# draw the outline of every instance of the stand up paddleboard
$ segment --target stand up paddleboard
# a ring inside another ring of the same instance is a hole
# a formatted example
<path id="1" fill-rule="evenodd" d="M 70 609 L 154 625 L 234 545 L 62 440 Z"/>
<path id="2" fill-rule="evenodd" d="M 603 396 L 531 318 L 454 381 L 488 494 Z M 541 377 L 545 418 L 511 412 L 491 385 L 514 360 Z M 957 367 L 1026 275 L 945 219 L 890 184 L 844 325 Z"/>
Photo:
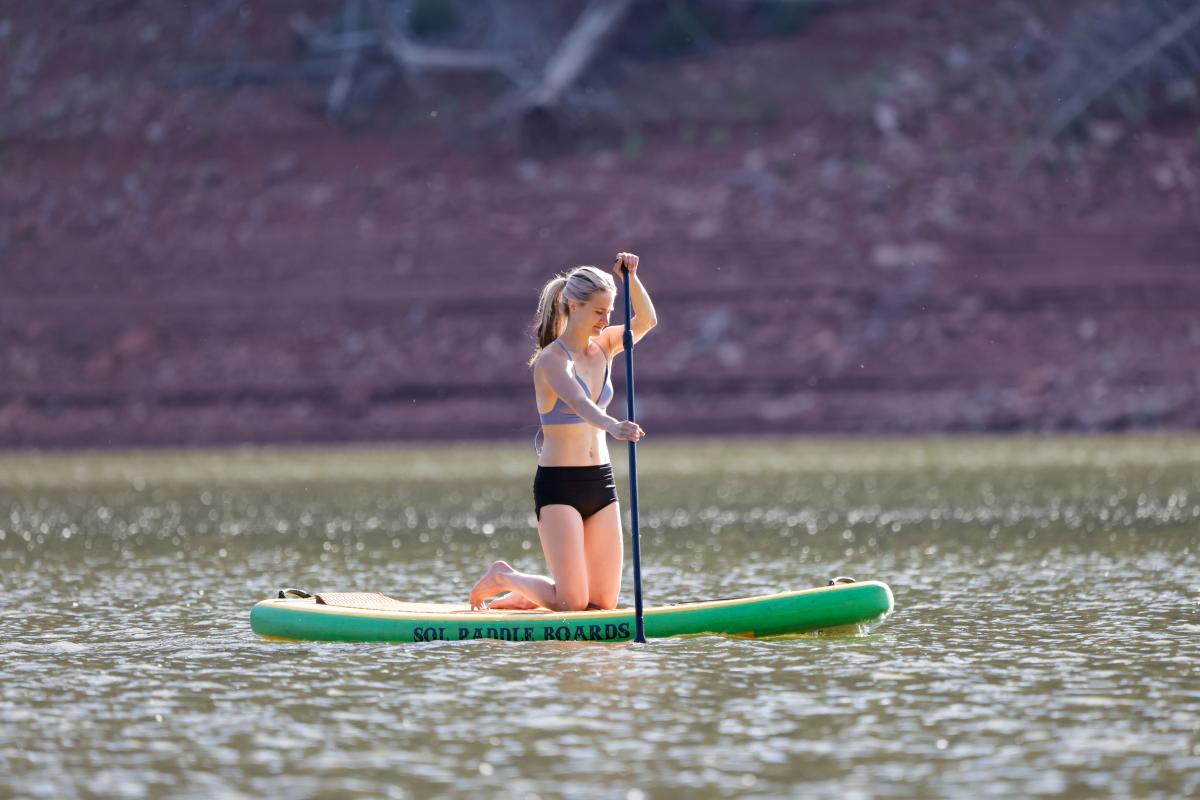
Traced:
<path id="1" fill-rule="evenodd" d="M 542 609 L 527 611 L 472 611 L 467 604 L 408 603 L 375 593 L 319 593 L 312 596 L 290 590 L 255 605 L 251 613 L 251 627 L 262 636 L 288 640 L 419 642 L 453 640 L 492 639 L 507 641 L 629 641 L 636 633 L 635 611 L 631 607 L 606 611 L 554 612 Z M 865 581 L 760 596 L 687 603 L 644 609 L 645 636 L 652 638 L 705 634 L 720 634 L 753 638 L 802 633 L 878 621 L 893 609 L 892 590 L 883 582 Z"/>

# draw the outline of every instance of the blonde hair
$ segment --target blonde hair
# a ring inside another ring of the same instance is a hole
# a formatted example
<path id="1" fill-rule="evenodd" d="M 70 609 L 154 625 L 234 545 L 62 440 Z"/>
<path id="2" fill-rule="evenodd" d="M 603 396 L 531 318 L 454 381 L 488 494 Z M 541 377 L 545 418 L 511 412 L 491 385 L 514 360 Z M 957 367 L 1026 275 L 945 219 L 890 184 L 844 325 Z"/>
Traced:
<path id="1" fill-rule="evenodd" d="M 568 299 L 586 304 L 597 291 L 607 291 L 616 296 L 616 286 L 612 277 L 594 266 L 578 266 L 567 273 L 558 275 L 547 282 L 541 290 L 534 325 L 535 349 L 528 363 L 533 365 L 541 351 L 561 335 L 565 329 L 569 313 Z"/>

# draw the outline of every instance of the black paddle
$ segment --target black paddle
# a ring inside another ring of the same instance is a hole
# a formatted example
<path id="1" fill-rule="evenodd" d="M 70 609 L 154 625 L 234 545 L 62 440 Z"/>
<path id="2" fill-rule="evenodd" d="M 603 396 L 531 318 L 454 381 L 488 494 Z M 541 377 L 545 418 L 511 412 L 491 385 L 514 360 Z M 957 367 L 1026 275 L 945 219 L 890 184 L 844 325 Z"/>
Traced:
<path id="1" fill-rule="evenodd" d="M 631 510 L 631 527 L 635 604 L 636 633 L 633 641 L 645 644 L 640 554 L 640 542 L 636 462 L 636 441 L 629 441 L 630 506 Z M 633 363 L 634 340 L 631 328 L 630 274 L 627 267 L 623 270 L 624 288 L 625 327 L 623 337 L 623 344 L 626 356 L 626 372 L 628 419 L 636 423 Z"/>

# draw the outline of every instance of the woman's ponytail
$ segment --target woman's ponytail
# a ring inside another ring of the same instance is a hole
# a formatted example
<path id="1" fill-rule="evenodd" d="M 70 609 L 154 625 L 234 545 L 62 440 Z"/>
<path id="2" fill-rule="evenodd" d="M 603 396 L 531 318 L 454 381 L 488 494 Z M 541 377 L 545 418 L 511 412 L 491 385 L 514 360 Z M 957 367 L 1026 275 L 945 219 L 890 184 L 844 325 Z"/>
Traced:
<path id="1" fill-rule="evenodd" d="M 597 291 L 606 291 L 616 297 L 616 285 L 610 276 L 593 266 L 578 266 L 566 275 L 559 275 L 547 282 L 541 292 L 534 327 L 536 347 L 528 363 L 532 366 L 542 350 L 560 336 L 566 328 L 568 313 L 567 298 L 586 304 Z"/>
<path id="2" fill-rule="evenodd" d="M 532 366 L 541 351 L 560 336 L 565 327 L 567 313 L 563 293 L 568 280 L 566 276 L 559 275 L 547 282 L 541 290 L 534 326 L 536 348 L 529 362 Z"/>

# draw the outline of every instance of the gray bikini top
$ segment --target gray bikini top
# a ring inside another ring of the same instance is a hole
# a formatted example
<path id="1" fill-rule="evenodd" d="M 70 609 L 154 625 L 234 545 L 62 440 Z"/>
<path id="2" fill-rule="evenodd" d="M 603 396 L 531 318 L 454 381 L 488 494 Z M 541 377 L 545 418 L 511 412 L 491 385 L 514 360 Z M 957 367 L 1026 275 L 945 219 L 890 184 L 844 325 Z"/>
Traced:
<path id="1" fill-rule="evenodd" d="M 555 424 L 583 424 L 585 421 L 575 411 L 559 397 L 550 411 L 540 415 L 542 425 Z M 599 397 L 594 403 L 604 411 L 611 401 L 614 393 L 610 372 L 610 363 L 606 363 L 604 381 Z M 593 393 L 576 370 L 575 378 L 584 390 L 590 400 Z M 573 365 L 574 361 L 569 350 L 558 340 L 554 340 L 564 351 Z"/>

